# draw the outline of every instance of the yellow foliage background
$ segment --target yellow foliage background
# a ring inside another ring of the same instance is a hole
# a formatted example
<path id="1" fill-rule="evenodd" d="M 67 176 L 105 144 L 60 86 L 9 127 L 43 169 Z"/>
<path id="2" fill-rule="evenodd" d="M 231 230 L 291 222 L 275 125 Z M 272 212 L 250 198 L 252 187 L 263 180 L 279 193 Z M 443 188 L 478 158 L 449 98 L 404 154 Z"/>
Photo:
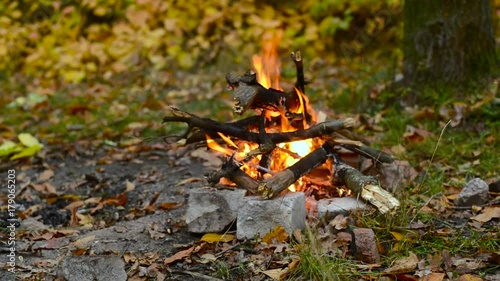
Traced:
<path id="1" fill-rule="evenodd" d="M 400 35 L 398 29 L 392 28 L 401 22 L 401 4 L 399 0 L 359 0 L 355 1 L 341 0 L 317 1 L 262 1 L 252 0 L 238 1 L 218 0 L 196 1 L 124 0 L 44 1 L 14 1 L 0 6 L 0 73 L 5 76 L 20 73 L 44 81 L 60 81 L 77 83 L 90 78 L 108 78 L 119 73 L 150 67 L 157 69 L 190 69 L 229 59 L 237 62 L 258 52 L 263 38 L 270 32 L 284 30 L 280 48 L 287 51 L 299 49 L 308 57 L 334 58 L 336 55 L 357 52 L 366 46 L 366 37 L 376 36 L 385 28 L 384 36 L 391 42 Z"/>

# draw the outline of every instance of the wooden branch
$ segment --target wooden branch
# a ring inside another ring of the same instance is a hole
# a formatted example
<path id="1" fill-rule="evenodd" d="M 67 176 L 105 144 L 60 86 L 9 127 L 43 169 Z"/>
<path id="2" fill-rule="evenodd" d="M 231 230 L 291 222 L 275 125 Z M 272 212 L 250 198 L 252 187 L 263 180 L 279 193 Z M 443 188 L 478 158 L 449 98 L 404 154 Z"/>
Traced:
<path id="1" fill-rule="evenodd" d="M 361 198 L 375 206 L 380 212 L 384 214 L 396 208 L 400 205 L 399 201 L 389 192 L 381 188 L 377 179 L 373 177 L 363 175 L 361 172 L 354 168 L 343 162 L 338 154 L 333 154 L 334 168 L 334 177 L 340 180 L 343 184 L 357 195 L 359 194 Z"/>
<path id="2" fill-rule="evenodd" d="M 325 135 L 329 135 L 338 130 L 353 127 L 355 123 L 352 118 L 347 118 L 344 120 L 331 120 L 317 124 L 307 129 L 292 132 L 264 134 L 265 139 L 258 133 L 248 131 L 243 128 L 221 123 L 211 119 L 198 117 L 194 115 L 184 112 L 174 107 L 169 106 L 175 116 L 168 116 L 163 118 L 163 122 L 183 122 L 188 124 L 189 128 L 194 128 L 196 127 L 204 129 L 208 131 L 219 132 L 225 135 L 235 137 L 239 139 L 261 144 L 269 142 L 275 144 L 301 140 L 318 137 Z"/>
<path id="3" fill-rule="evenodd" d="M 305 82 L 302 59 L 300 51 L 296 51 L 298 52 L 293 52 L 291 53 L 291 57 L 294 62 L 296 67 L 296 71 L 297 79 L 295 85 L 295 87 L 299 89 L 304 95 L 305 93 Z"/>
<path id="4" fill-rule="evenodd" d="M 263 198 L 268 199 L 280 194 L 284 190 L 285 190 L 303 176 L 324 163 L 329 157 L 331 148 L 329 144 L 324 144 L 324 145 L 316 149 L 290 167 L 279 172 L 270 178 L 261 181 L 258 187 L 258 192 Z"/>
<path id="5" fill-rule="evenodd" d="M 349 144 L 341 144 L 339 145 L 351 151 L 361 155 L 365 157 L 373 159 L 376 161 L 384 163 L 392 163 L 394 160 L 391 156 L 383 152 L 363 144 L 359 145 Z"/>
<path id="6" fill-rule="evenodd" d="M 224 162 L 220 170 L 211 172 L 206 174 L 205 176 L 207 180 L 210 185 L 214 186 L 219 183 L 220 179 L 223 177 L 228 179 L 237 185 L 238 187 L 246 189 L 253 194 L 257 194 L 258 182 L 252 178 L 244 172 L 240 170 L 238 163 L 231 157 L 228 161 Z"/>
<path id="7" fill-rule="evenodd" d="M 300 106 L 300 101 L 298 96 L 295 92 L 288 94 L 282 91 L 271 88 L 267 89 L 257 82 L 256 74 L 253 70 L 249 70 L 243 76 L 238 76 L 233 73 L 229 73 L 225 76 L 228 83 L 228 89 L 235 89 L 235 100 L 234 109 L 235 113 L 240 114 L 244 113 L 247 109 L 263 109 L 279 113 L 284 115 L 297 112 Z"/>
<path id="8" fill-rule="evenodd" d="M 333 138 L 338 138 L 351 142 L 349 143 L 344 143 L 336 139 L 332 139 L 333 142 L 351 151 L 361 155 L 365 157 L 370 158 L 376 161 L 384 163 L 391 163 L 395 160 L 391 156 L 385 153 L 374 148 L 370 147 L 366 145 L 367 142 L 359 137 L 358 135 L 348 130 L 343 129 L 333 133 L 331 136 Z M 359 141 L 352 141 L 357 140 Z"/>
<path id="9" fill-rule="evenodd" d="M 184 134 L 178 137 L 181 139 L 186 139 L 179 144 L 185 145 L 195 143 L 203 141 L 206 141 L 206 134 L 214 140 L 221 139 L 220 135 L 216 131 L 210 130 L 203 128 L 188 126 L 188 128 Z M 234 122 L 222 123 L 224 126 L 242 128 L 247 131 L 249 131 L 257 127 L 259 122 L 260 116 L 251 116 Z M 189 118 L 184 118 L 176 116 L 167 116 L 163 118 L 163 123 L 168 122 L 184 122 L 189 124 Z M 196 131 L 195 128 L 200 129 Z"/>

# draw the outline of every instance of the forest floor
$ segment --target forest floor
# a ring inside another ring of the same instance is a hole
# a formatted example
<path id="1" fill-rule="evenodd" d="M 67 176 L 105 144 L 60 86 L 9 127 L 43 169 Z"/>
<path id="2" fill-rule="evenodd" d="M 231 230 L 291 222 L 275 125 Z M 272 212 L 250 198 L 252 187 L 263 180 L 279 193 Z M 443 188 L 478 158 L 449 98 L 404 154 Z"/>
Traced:
<path id="1" fill-rule="evenodd" d="M 193 147 L 173 149 L 162 140 L 164 136 L 178 134 L 182 127 L 161 125 L 160 121 L 170 104 L 204 117 L 226 120 L 231 113 L 230 94 L 222 92 L 223 74 L 200 75 L 153 72 L 132 74 L 111 84 L 99 82 L 61 87 L 48 94 L 46 88 L 34 85 L 18 90 L 9 85 L 10 93 L 27 93 L 23 99 L 12 99 L 1 118 L 2 139 L 15 142 L 20 151 L 9 153 L 24 153 L 28 156 L 10 160 L 5 155 L 0 164 L 0 178 L 4 186 L 13 170 L 16 176 L 15 211 L 21 222 L 16 231 L 16 275 L 19 280 L 56 280 L 61 277 L 79 281 L 84 276 L 119 276 L 124 268 L 129 280 L 270 280 L 281 275 L 287 280 L 356 280 L 360 279 L 419 280 L 423 275 L 429 280 L 498 280 L 500 273 L 500 257 L 498 188 L 500 151 L 498 125 L 498 80 L 486 91 L 470 95 L 467 100 L 454 99 L 453 94 L 425 93 L 422 98 L 433 96 L 435 103 L 424 106 L 408 106 L 398 101 L 396 94 L 385 91 L 385 82 L 374 81 L 367 72 L 361 77 L 339 77 L 339 69 L 325 68 L 316 72 L 308 87 L 313 106 L 331 117 L 353 117 L 360 123 L 355 132 L 364 135 L 377 147 L 393 155 L 413 171 L 407 175 L 397 195 L 403 204 L 394 215 L 386 216 L 374 212 L 354 217 L 354 227 L 372 228 L 375 232 L 382 260 L 380 265 L 367 265 L 348 257 L 339 257 L 336 250 L 326 251 L 320 234 L 328 225 L 311 221 L 308 230 L 294 238 L 276 236 L 274 242 L 227 240 L 221 236 L 210 242 L 198 235 L 188 234 L 184 220 L 186 195 L 190 189 L 205 186 L 204 173 L 214 169 L 215 155 Z M 490 185 L 490 205 L 456 208 L 454 201 L 467 181 L 478 176 Z M 10 233 L 8 200 L 4 199 L 1 211 L 2 241 L 6 241 Z M 2 244 L 0 280 L 13 280 L 8 263 L 9 248 Z M 39 151 L 32 152 L 27 145 L 16 139 L 23 133 L 30 133 L 44 145 Z M 98 267 L 100 257 L 105 257 L 109 263 L 106 267 Z M 353 81 L 361 81 L 355 91 L 349 88 Z M 399 264 L 403 265 L 399 271 L 389 271 Z M 7 190 L 1 189 L 2 198 L 7 198 Z"/>

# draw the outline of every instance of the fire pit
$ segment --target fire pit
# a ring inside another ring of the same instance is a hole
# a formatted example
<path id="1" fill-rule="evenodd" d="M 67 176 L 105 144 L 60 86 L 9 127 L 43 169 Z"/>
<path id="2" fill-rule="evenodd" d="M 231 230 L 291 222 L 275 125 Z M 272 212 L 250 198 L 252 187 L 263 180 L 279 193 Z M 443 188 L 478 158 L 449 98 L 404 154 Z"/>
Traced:
<path id="1" fill-rule="evenodd" d="M 251 194 L 259 195 L 266 200 L 285 192 L 303 191 L 311 195 L 320 186 L 329 190 L 328 196 L 341 196 L 345 193 L 354 193 L 375 206 L 380 212 L 385 213 L 399 206 L 398 200 L 380 186 L 376 178 L 363 175 L 360 171 L 345 163 L 339 153 L 340 149 L 347 150 L 382 163 L 389 163 L 393 161 L 392 157 L 368 146 L 357 138 L 351 130 L 355 125 L 355 121 L 351 118 L 318 122 L 316 113 L 310 105 L 306 95 L 302 60 L 300 52 L 291 52 L 291 57 L 296 67 L 297 77 L 295 85 L 290 91 L 284 91 L 279 84 L 279 63 L 272 45 L 264 48 L 263 57 L 253 56 L 254 70 L 249 70 L 241 75 L 229 72 L 226 76 L 228 90 L 234 91 L 234 113 L 241 114 L 252 109 L 258 114 L 233 122 L 223 123 L 210 119 L 202 118 L 174 107 L 170 107 L 173 116 L 164 117 L 163 122 L 185 122 L 188 126 L 187 132 L 176 139 L 176 146 L 204 142 L 208 148 L 225 154 L 227 158 L 221 168 L 206 175 L 208 183 L 213 186 L 226 186 L 231 185 L 245 189 Z"/>

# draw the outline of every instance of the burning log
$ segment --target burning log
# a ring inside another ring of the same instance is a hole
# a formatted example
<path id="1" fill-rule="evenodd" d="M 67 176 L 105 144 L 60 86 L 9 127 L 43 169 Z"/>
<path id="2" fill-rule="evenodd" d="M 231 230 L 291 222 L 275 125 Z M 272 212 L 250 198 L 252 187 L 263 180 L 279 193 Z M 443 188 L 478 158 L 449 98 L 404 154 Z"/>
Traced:
<path id="1" fill-rule="evenodd" d="M 399 201 L 390 193 L 380 187 L 378 179 L 368 176 L 363 175 L 361 172 L 345 163 L 341 159 L 337 154 L 333 154 L 334 168 L 334 177 L 338 179 L 355 194 L 359 194 L 361 198 L 375 206 L 382 213 L 386 213 L 396 208 L 400 205 Z"/>
<path id="2" fill-rule="evenodd" d="M 290 167 L 279 172 L 271 178 L 261 181 L 258 187 L 259 194 L 264 198 L 269 199 L 281 193 L 303 176 L 324 163 L 329 158 L 330 144 L 324 144 L 306 156 Z"/>
<path id="3" fill-rule="evenodd" d="M 273 89 L 271 88 L 267 89 L 257 82 L 256 73 L 252 70 L 248 70 L 244 75 L 240 76 L 233 73 L 227 73 L 226 78 L 229 89 L 235 89 L 235 102 L 234 109 L 235 113 L 240 114 L 251 108 L 268 110 L 279 114 L 290 115 L 298 110 L 300 106 L 300 99 L 296 93 L 288 94 L 280 90 Z"/>
<path id="4" fill-rule="evenodd" d="M 232 156 L 228 161 L 224 162 L 220 170 L 211 172 L 205 175 L 207 180 L 210 185 L 214 186 L 219 183 L 220 179 L 224 177 L 228 179 L 234 183 L 239 187 L 247 189 L 250 193 L 255 194 L 257 193 L 258 185 L 259 183 L 244 172 L 240 170 L 240 166 L 235 162 Z"/>

